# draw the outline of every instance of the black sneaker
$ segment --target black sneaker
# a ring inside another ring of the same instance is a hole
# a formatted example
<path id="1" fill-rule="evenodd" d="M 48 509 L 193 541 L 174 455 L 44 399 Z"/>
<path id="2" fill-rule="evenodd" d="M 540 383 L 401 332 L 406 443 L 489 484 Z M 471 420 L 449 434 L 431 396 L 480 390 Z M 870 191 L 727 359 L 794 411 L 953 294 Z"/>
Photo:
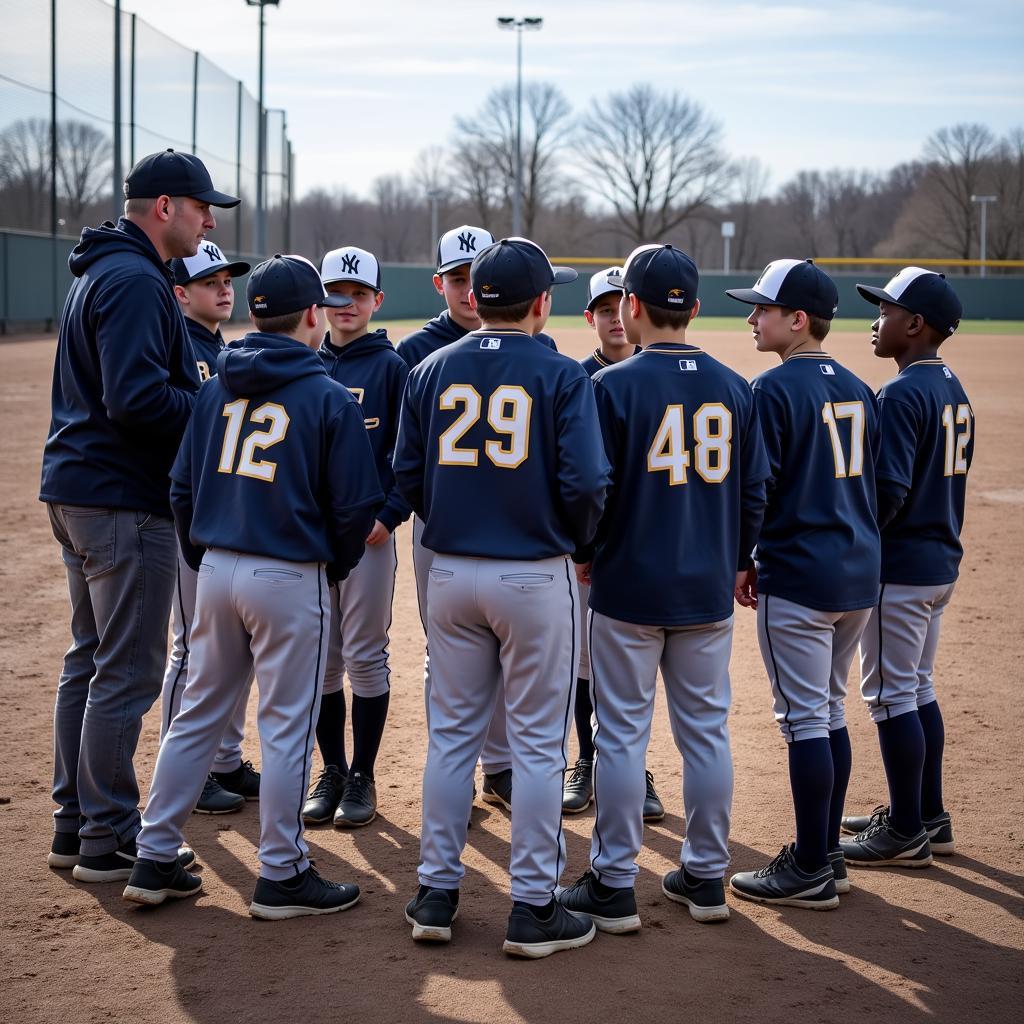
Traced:
<path id="1" fill-rule="evenodd" d="M 563 784 L 562 807 L 563 813 L 574 814 L 584 812 L 593 800 L 593 761 L 589 759 L 579 758 L 575 763 L 570 773 L 566 778 Z"/>
<path id="2" fill-rule="evenodd" d="M 159 905 L 169 898 L 178 899 L 197 895 L 202 889 L 202 880 L 200 876 L 188 873 L 178 861 L 165 864 L 146 858 L 139 858 L 133 867 L 128 883 L 123 892 L 123 898 L 129 901 L 147 905 Z"/>
<path id="3" fill-rule="evenodd" d="M 896 866 L 910 868 L 925 868 L 931 865 L 932 857 L 927 830 L 923 826 L 915 836 L 904 836 L 893 828 L 887 809 L 881 808 L 871 818 L 867 828 L 849 840 L 841 841 L 840 846 L 847 864 L 857 866 Z"/>
<path id="4" fill-rule="evenodd" d="M 212 772 L 211 776 L 225 789 L 232 793 L 240 794 L 247 801 L 255 801 L 259 800 L 260 784 L 260 773 L 255 770 L 251 761 L 246 760 L 236 769 L 231 772 L 224 773 Z"/>
<path id="5" fill-rule="evenodd" d="M 483 774 L 482 800 L 486 803 L 496 806 L 501 806 L 511 813 L 512 791 L 512 771 L 510 767 L 496 774 Z"/>
<path id="6" fill-rule="evenodd" d="M 377 800 L 374 779 L 363 773 L 354 771 L 349 774 L 342 798 L 333 818 L 335 827 L 360 827 L 368 824 L 376 818 Z"/>
<path id="7" fill-rule="evenodd" d="M 572 914 L 589 917 L 599 930 L 614 934 L 620 934 L 638 931 L 641 926 L 633 887 L 612 889 L 610 895 L 599 896 L 596 887 L 597 880 L 591 871 L 587 871 L 571 886 L 561 891 L 557 898 L 559 903 Z"/>
<path id="8" fill-rule="evenodd" d="M 663 805 L 654 787 L 654 780 L 652 772 L 646 770 L 646 790 L 643 808 L 643 822 L 656 822 L 664 819 L 665 813 Z"/>
<path id="9" fill-rule="evenodd" d="M 956 852 L 950 814 L 946 810 L 932 818 L 923 820 L 923 825 L 927 833 L 932 854 L 948 856 Z M 888 815 L 890 808 L 884 804 L 875 808 L 871 815 L 858 815 L 844 816 L 841 821 L 841 831 L 850 835 L 858 835 L 868 829 L 876 816 L 882 813 Z"/>
<path id="10" fill-rule="evenodd" d="M 310 791 L 302 810 L 302 818 L 305 824 L 323 824 L 332 820 L 343 795 L 348 774 L 342 773 L 335 765 L 327 765 Z"/>
<path id="11" fill-rule="evenodd" d="M 514 905 L 508 920 L 506 938 L 503 944 L 503 951 L 511 955 L 534 959 L 546 957 L 556 952 L 580 947 L 590 943 L 596 935 L 596 926 L 588 916 L 572 914 L 556 901 L 552 901 L 548 918 L 542 918 L 543 908 L 536 908 L 521 904 Z"/>
<path id="12" fill-rule="evenodd" d="M 794 844 L 782 848 L 781 852 L 768 864 L 759 870 L 734 874 L 730 880 L 730 889 L 739 896 L 752 902 L 817 910 L 832 910 L 839 904 L 832 867 L 828 865 L 810 874 L 806 873 L 797 865 L 794 855 Z"/>
<path id="13" fill-rule="evenodd" d="M 117 850 L 106 854 L 95 856 L 79 856 L 78 861 L 73 870 L 73 876 L 77 881 L 97 883 L 120 881 L 126 881 L 130 876 L 135 863 L 138 859 L 136 842 L 134 838 Z M 179 847 L 177 862 L 184 870 L 196 862 L 195 852 L 188 846 Z"/>
<path id="14" fill-rule="evenodd" d="M 47 863 L 50 868 L 57 869 L 72 869 L 78 864 L 81 841 L 78 832 L 72 833 L 54 833 L 50 851 L 47 858 Z"/>
<path id="15" fill-rule="evenodd" d="M 849 894 L 851 886 L 842 849 L 838 848 L 828 852 L 828 862 L 833 871 L 836 891 L 839 895 Z"/>
<path id="16" fill-rule="evenodd" d="M 298 876 L 287 881 L 274 881 L 260 877 L 257 882 L 249 911 L 251 916 L 267 920 L 278 920 L 302 916 L 329 914 L 349 909 L 358 902 L 360 893 L 357 885 L 337 883 L 321 878 L 314 867 L 310 866 Z"/>
<path id="17" fill-rule="evenodd" d="M 420 885 L 417 896 L 405 906 L 405 918 L 412 926 L 412 938 L 416 941 L 439 943 L 448 943 L 452 936 L 452 925 L 458 914 L 459 890 L 435 888 Z"/>
<path id="18" fill-rule="evenodd" d="M 725 899 L 724 882 L 722 878 L 708 879 L 696 878 L 681 868 L 662 876 L 662 891 L 670 900 L 688 906 L 691 917 L 698 922 L 704 923 L 725 921 L 729 919 L 730 911 Z"/>
<path id="19" fill-rule="evenodd" d="M 211 772 L 207 777 L 202 793 L 194 808 L 194 813 L 214 815 L 225 814 L 239 811 L 246 802 L 243 796 L 234 792 L 230 792 L 221 785 Z"/>

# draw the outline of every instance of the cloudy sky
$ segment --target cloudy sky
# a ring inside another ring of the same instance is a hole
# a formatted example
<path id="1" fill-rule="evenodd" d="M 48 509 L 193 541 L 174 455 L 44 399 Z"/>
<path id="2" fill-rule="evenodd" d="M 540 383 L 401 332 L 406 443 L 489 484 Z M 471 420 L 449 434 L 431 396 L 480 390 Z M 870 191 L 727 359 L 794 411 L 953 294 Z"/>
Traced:
<path id="1" fill-rule="evenodd" d="M 579 112 L 599 97 L 642 81 L 696 98 L 723 123 L 727 148 L 735 156 L 758 155 L 771 169 L 773 186 L 801 168 L 840 166 L 879 169 L 916 156 L 927 136 L 939 127 L 961 121 L 983 121 L 1000 133 L 1024 121 L 1024 5 L 1019 0 L 847 2 L 796 0 L 787 3 L 693 2 L 686 0 L 517 0 L 516 5 L 474 0 L 381 0 L 363 4 L 329 0 L 281 0 L 280 8 L 267 8 L 266 99 L 268 106 L 285 108 L 297 161 L 298 190 L 342 185 L 363 193 L 377 174 L 408 171 L 420 149 L 449 140 L 455 116 L 479 111 L 489 90 L 515 80 L 515 35 L 496 30 L 496 15 L 537 15 L 545 18 L 542 31 L 524 36 L 524 79 L 556 82 Z M 180 42 L 197 49 L 257 91 L 257 11 L 238 0 L 123 0 L 123 6 Z"/>

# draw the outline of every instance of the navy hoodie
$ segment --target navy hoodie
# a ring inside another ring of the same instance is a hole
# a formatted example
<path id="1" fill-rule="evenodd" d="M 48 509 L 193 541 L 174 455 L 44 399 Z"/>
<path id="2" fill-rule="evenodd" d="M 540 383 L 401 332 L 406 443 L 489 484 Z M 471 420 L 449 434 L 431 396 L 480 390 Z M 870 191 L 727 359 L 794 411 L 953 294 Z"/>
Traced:
<path id="1" fill-rule="evenodd" d="M 409 371 L 404 361 L 397 355 L 384 329 L 379 329 L 361 337 L 342 347 L 331 345 L 328 331 L 319 351 L 330 376 L 348 389 L 362 406 L 364 418 L 382 489 L 386 497 L 384 505 L 377 513 L 377 518 L 392 532 L 410 516 L 411 508 L 395 488 L 392 460 L 403 394 Z"/>
<path id="2" fill-rule="evenodd" d="M 216 374 L 217 359 L 225 344 L 223 337 L 219 329 L 215 333 L 211 333 L 205 326 L 190 318 L 186 317 L 186 325 L 188 334 L 192 347 L 200 380 L 204 382 Z"/>
<path id="3" fill-rule="evenodd" d="M 362 556 L 366 539 L 383 498 L 361 410 L 353 395 L 329 378 L 319 354 L 293 339 L 254 331 L 219 353 L 216 376 L 202 388 L 172 471 L 171 500 L 182 550 L 189 564 L 197 569 L 204 548 L 220 548 L 296 562 L 327 562 L 330 581 L 344 579 Z"/>
<path id="4" fill-rule="evenodd" d="M 143 230 L 125 219 L 84 230 L 68 261 L 74 280 L 62 312 L 53 375 L 50 427 L 43 454 L 40 497 L 42 501 L 92 507 L 135 510 L 170 517 L 168 473 L 189 417 L 200 381 L 184 318 L 173 293 L 172 276 Z"/>

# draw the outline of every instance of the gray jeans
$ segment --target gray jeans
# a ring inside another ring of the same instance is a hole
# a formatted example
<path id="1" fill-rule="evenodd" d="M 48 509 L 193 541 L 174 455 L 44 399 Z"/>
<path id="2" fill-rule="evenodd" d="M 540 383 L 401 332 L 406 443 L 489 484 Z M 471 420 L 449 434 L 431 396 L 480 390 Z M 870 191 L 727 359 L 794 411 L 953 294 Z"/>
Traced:
<path id="1" fill-rule="evenodd" d="M 142 720 L 160 692 L 167 647 L 167 629 L 175 577 L 176 543 L 172 520 L 143 512 L 49 504 L 52 533 L 61 544 L 70 595 L 72 644 L 66 653 L 57 691 L 54 719 L 54 771 L 55 831 L 63 833 L 80 832 L 82 855 L 101 856 L 132 840 L 140 829 L 139 792 L 133 762 Z"/>

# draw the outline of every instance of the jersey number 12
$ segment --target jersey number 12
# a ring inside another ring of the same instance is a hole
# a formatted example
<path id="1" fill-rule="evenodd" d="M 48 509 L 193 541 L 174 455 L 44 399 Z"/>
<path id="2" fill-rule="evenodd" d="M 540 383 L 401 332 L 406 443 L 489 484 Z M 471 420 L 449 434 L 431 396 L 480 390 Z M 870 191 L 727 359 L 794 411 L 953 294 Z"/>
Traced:
<path id="1" fill-rule="evenodd" d="M 284 407 L 276 403 L 265 403 L 256 408 L 248 418 L 250 422 L 258 424 L 270 423 L 267 429 L 249 434 L 243 441 L 241 455 L 235 468 L 236 455 L 249 403 L 249 399 L 240 399 L 224 405 L 222 414 L 228 421 L 224 435 L 218 467 L 219 473 L 236 474 L 273 483 L 277 466 L 276 462 L 256 459 L 256 452 L 269 448 L 285 439 L 290 419 Z"/>

